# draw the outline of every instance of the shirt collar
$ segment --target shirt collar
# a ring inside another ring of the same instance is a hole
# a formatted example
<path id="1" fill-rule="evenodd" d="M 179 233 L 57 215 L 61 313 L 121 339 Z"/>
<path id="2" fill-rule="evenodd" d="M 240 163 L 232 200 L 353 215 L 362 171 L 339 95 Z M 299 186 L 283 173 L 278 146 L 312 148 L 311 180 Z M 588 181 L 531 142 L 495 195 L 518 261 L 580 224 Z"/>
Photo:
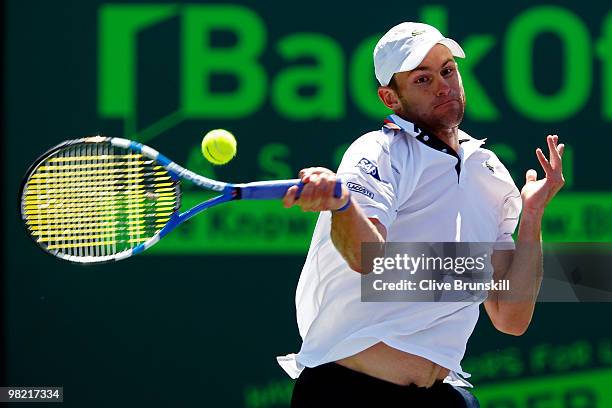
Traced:
<path id="1" fill-rule="evenodd" d="M 425 132 L 415 124 L 402 118 L 395 114 L 390 114 L 384 121 L 384 127 L 394 130 L 401 130 L 410 135 L 416 138 L 422 137 Z M 487 139 L 475 139 L 468 134 L 461 130 L 459 130 L 458 136 L 460 145 L 463 152 L 463 156 L 464 160 L 484 144 Z"/>
<path id="2" fill-rule="evenodd" d="M 384 121 L 385 125 L 384 126 L 390 129 L 397 130 L 402 130 L 407 133 L 414 137 L 418 136 L 422 131 L 413 123 L 405 120 L 397 115 L 393 114 L 386 117 Z"/>

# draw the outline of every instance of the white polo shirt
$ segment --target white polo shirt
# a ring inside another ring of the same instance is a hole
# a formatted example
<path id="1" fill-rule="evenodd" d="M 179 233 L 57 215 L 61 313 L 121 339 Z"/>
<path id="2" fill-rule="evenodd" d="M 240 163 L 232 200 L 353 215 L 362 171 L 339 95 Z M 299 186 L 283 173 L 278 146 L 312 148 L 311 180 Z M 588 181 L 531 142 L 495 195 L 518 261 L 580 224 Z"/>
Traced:
<path id="1" fill-rule="evenodd" d="M 343 157 L 338 173 L 368 217 L 377 219 L 387 228 L 387 242 L 495 242 L 500 246 L 513 248 L 512 235 L 516 227 L 521 207 L 520 194 L 509 173 L 493 152 L 480 147 L 484 142 L 459 131 L 460 148 L 457 153 L 437 138 L 428 135 L 413 124 L 391 114 L 382 129 L 363 135 L 350 146 Z M 360 274 L 350 269 L 330 239 L 331 212 L 322 212 L 319 216 L 296 292 L 297 323 L 303 342 L 299 353 L 277 357 L 279 364 L 293 378 L 297 378 L 304 367 L 313 367 L 353 355 L 381 341 L 396 349 L 423 357 L 452 371 L 444 381 L 457 385 L 471 385 L 456 374 L 467 378 L 460 365 L 468 339 L 474 329 L 479 313 L 479 302 L 361 302 Z"/>

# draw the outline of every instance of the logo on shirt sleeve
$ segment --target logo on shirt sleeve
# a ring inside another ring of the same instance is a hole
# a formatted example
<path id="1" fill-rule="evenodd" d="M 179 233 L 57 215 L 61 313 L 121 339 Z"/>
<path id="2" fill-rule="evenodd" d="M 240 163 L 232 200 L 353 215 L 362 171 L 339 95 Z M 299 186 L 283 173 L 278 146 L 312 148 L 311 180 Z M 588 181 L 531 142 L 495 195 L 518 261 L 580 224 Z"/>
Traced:
<path id="1" fill-rule="evenodd" d="M 381 180 L 378 171 L 377 166 L 372 163 L 372 162 L 365 158 L 363 158 L 357 163 L 356 167 L 360 168 L 365 173 L 370 175 L 376 179 L 380 181 Z"/>
<path id="2" fill-rule="evenodd" d="M 369 190 L 363 186 L 359 184 L 351 182 L 347 182 L 346 185 L 349 190 L 358 193 L 365 195 L 372 199 L 374 198 L 374 194 Z"/>

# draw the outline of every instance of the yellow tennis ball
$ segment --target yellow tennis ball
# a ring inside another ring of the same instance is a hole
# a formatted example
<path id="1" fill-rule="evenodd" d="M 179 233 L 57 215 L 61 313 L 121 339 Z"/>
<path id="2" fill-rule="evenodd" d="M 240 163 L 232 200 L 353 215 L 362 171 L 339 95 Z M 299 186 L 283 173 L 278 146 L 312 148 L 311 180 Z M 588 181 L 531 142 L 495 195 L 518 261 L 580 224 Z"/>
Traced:
<path id="1" fill-rule="evenodd" d="M 203 138 L 201 146 L 204 157 L 210 162 L 216 165 L 222 165 L 227 163 L 235 156 L 237 149 L 237 143 L 233 134 L 226 130 L 222 129 L 215 129 L 208 132 Z"/>

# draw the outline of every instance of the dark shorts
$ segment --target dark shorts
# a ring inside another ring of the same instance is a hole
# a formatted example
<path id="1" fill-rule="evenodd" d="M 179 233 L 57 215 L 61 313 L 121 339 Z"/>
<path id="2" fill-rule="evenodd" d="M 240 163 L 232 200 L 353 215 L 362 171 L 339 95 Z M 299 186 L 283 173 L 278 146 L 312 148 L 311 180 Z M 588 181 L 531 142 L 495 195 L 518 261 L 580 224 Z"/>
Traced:
<path id="1" fill-rule="evenodd" d="M 479 404 L 475 397 L 465 389 L 446 384 L 439 380 L 430 388 L 419 387 L 413 384 L 405 386 L 398 385 L 363 374 L 334 363 L 328 363 L 317 367 L 304 369 L 294 386 L 291 403 L 292 408 L 358 407 L 377 408 L 478 408 Z"/>

